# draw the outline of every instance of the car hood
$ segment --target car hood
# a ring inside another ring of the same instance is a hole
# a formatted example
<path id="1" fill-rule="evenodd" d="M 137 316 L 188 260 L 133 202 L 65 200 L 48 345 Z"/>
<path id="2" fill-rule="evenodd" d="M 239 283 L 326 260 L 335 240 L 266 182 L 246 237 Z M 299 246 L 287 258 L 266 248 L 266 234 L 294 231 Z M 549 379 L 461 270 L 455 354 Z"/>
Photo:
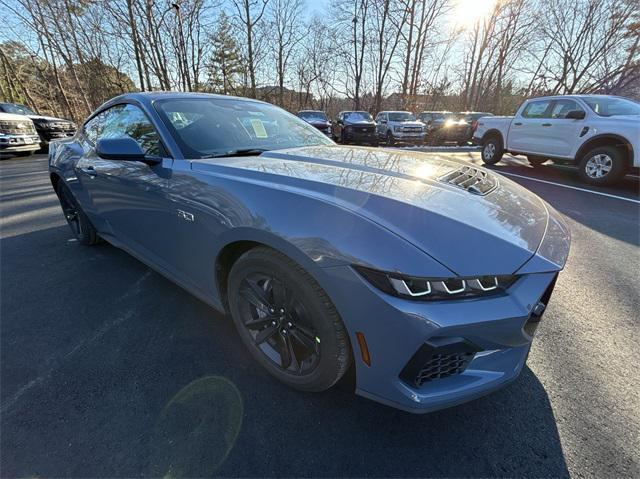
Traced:
<path id="1" fill-rule="evenodd" d="M 370 126 L 374 126 L 377 124 L 373 121 L 363 120 L 356 120 L 352 121 L 348 120 L 344 120 L 344 125 L 355 125 Z"/>
<path id="2" fill-rule="evenodd" d="M 326 120 L 316 119 L 312 120 L 304 120 L 308 123 L 314 126 L 327 126 L 331 125 L 330 121 Z"/>
<path id="3" fill-rule="evenodd" d="M 221 167 L 226 175 L 236 173 L 239 178 L 271 183 L 275 189 L 286 188 L 339 205 L 367 218 L 403 238 L 460 276 L 512 274 L 533 256 L 545 235 L 549 214 L 544 202 L 525 188 L 489 170 L 477 167 L 480 172 L 486 172 L 496 186 L 487 194 L 481 195 L 445 182 L 442 178 L 470 164 L 428 153 L 412 152 L 401 150 L 336 146 L 307 147 L 266 152 L 257 157 L 219 158 L 212 160 L 192 160 L 193 170 L 219 172 Z"/>
<path id="4" fill-rule="evenodd" d="M 30 118 L 35 121 L 43 121 L 61 123 L 73 123 L 69 120 L 52 117 L 37 115 L 26 115 Z"/>

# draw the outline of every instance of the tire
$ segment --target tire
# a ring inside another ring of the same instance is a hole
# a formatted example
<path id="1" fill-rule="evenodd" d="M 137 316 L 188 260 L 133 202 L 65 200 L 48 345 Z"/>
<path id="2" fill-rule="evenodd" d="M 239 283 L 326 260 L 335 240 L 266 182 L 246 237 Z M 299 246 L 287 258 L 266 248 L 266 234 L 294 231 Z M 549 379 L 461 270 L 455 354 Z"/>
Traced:
<path id="1" fill-rule="evenodd" d="M 617 148 L 610 146 L 597 147 L 589 151 L 580 159 L 579 166 L 579 176 L 583 181 L 593 185 L 609 185 L 618 182 L 626 173 L 627 167 L 623 153 Z"/>
<path id="2" fill-rule="evenodd" d="M 539 156 L 527 155 L 527 159 L 529 163 L 533 166 L 539 166 L 543 164 L 547 161 L 548 161 L 548 158 Z"/>
<path id="3" fill-rule="evenodd" d="M 24 151 L 20 152 L 16 152 L 16 156 L 19 157 L 28 157 L 30 156 L 35 152 L 31 151 Z"/>
<path id="4" fill-rule="evenodd" d="M 100 238 L 96 230 L 73 196 L 71 192 L 67 186 L 60 182 L 56 188 L 56 193 L 58 197 L 66 219 L 75 237 L 79 243 L 88 246 L 94 245 L 100 242 Z"/>
<path id="5" fill-rule="evenodd" d="M 386 138 L 386 144 L 389 146 L 394 146 L 395 144 L 395 140 L 391 131 L 387 131 Z"/>
<path id="6" fill-rule="evenodd" d="M 347 332 L 334 306 L 324 291 L 306 271 L 289 258 L 267 247 L 257 247 L 246 252 L 233 264 L 228 281 L 228 303 L 234 323 L 242 340 L 254 358 L 272 375 L 289 386 L 298 390 L 319 392 L 328 389 L 345 374 L 351 363 L 351 350 Z"/>
<path id="7" fill-rule="evenodd" d="M 481 153 L 482 160 L 485 164 L 492 165 L 498 163 L 501 159 L 504 153 L 501 140 L 496 136 L 491 136 L 483 142 Z"/>

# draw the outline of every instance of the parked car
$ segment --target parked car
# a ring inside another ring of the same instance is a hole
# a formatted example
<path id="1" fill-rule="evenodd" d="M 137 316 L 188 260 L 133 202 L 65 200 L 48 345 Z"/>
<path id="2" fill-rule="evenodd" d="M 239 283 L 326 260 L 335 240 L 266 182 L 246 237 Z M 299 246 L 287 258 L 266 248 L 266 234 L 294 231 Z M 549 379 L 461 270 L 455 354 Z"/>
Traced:
<path id="1" fill-rule="evenodd" d="M 368 144 L 374 146 L 378 146 L 378 140 L 376 134 L 376 124 L 373 120 L 371 114 L 365 111 L 342 111 L 337 116 L 333 129 L 333 134 L 334 140 L 344 144 L 348 143 L 357 144 Z"/>
<path id="2" fill-rule="evenodd" d="M 417 120 L 413 113 L 406 111 L 381 111 L 376 117 L 378 140 L 387 142 L 387 145 L 393 145 L 397 143 L 403 143 L 422 144 L 424 140 L 425 130 L 423 123 Z"/>
<path id="3" fill-rule="evenodd" d="M 0 112 L 24 115 L 30 118 L 33 122 L 40 139 L 40 147 L 46 149 L 51 140 L 70 137 L 74 135 L 76 130 L 76 126 L 72 121 L 64 119 L 39 115 L 29 108 L 23 105 L 12 103 L 0 103 Z"/>
<path id="4" fill-rule="evenodd" d="M 330 137 L 332 136 L 332 126 L 325 112 L 317 110 L 302 110 L 297 113 L 297 116 L 318 129 L 326 135 Z"/>
<path id="5" fill-rule="evenodd" d="M 477 127 L 477 123 L 480 118 L 494 116 L 493 113 L 485 112 L 481 112 L 465 111 L 467 112 L 462 112 L 458 115 L 467 123 L 467 129 L 465 141 L 465 144 L 471 143 L 473 140 L 473 134 Z"/>
<path id="6" fill-rule="evenodd" d="M 13 156 L 29 156 L 39 149 L 39 137 L 32 121 L 28 118 L 22 115 L 18 115 L 0 112 L 0 157 Z"/>
<path id="7" fill-rule="evenodd" d="M 569 233 L 560 215 L 526 188 L 482 168 L 423 153 L 337 145 L 309 124 L 277 107 L 255 100 L 206 94 L 149 92 L 125 94 L 107 102 L 91 115 L 75 138 L 52 143 L 49 154 L 50 179 L 72 231 L 80 244 L 93 245 L 101 238 L 127 251 L 217 309 L 230 315 L 242 340 L 256 361 L 275 377 L 294 388 L 309 391 L 328 390 L 352 367 L 357 394 L 412 412 L 424 412 L 458 404 L 500 388 L 516 378 L 525 363 L 534 333 L 569 252 Z M 279 126 L 270 132 L 262 121 Z"/>
<path id="8" fill-rule="evenodd" d="M 417 116 L 418 120 L 425 125 L 425 143 L 434 144 L 437 136 L 436 132 L 443 126 L 447 118 L 451 117 L 454 112 L 446 111 L 422 111 Z"/>
<path id="9" fill-rule="evenodd" d="M 577 164 L 580 178 L 593 185 L 611 184 L 622 178 L 629 168 L 640 166 L 640 103 L 620 97 L 603 95 L 570 95 L 534 98 L 524 101 L 513 117 L 497 117 L 480 118 L 473 140 L 482 145 L 482 159 L 487 164 L 496 164 L 506 152 L 518 155 L 526 155 L 533 167 L 550 160 Z"/>

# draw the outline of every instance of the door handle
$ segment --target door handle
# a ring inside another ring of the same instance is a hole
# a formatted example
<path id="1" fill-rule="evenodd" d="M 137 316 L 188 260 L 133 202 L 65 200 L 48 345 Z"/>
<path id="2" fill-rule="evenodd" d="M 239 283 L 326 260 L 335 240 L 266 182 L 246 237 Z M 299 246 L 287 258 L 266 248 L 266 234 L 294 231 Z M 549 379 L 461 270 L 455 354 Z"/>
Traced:
<path id="1" fill-rule="evenodd" d="M 81 171 L 91 177 L 95 177 L 97 176 L 97 172 L 94 168 L 93 166 L 90 166 L 86 168 L 79 168 L 80 170 Z"/>
<path id="2" fill-rule="evenodd" d="M 545 127 L 550 127 L 553 125 L 549 123 L 543 123 L 542 126 Z"/>
<path id="3" fill-rule="evenodd" d="M 517 122 L 513 124 L 516 126 L 520 126 L 523 124 L 521 122 Z"/>

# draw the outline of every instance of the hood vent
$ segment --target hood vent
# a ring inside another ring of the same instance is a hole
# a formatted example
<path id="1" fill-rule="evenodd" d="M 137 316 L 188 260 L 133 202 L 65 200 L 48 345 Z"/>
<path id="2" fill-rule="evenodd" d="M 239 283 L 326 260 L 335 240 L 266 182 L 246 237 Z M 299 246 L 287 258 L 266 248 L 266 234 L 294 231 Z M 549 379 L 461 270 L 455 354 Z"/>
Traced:
<path id="1" fill-rule="evenodd" d="M 462 166 L 462 167 L 447 174 L 439 178 L 439 181 L 452 185 L 470 192 L 477 195 L 486 195 L 495 189 L 498 184 L 497 178 L 488 172 L 479 169 L 471 166 Z"/>

